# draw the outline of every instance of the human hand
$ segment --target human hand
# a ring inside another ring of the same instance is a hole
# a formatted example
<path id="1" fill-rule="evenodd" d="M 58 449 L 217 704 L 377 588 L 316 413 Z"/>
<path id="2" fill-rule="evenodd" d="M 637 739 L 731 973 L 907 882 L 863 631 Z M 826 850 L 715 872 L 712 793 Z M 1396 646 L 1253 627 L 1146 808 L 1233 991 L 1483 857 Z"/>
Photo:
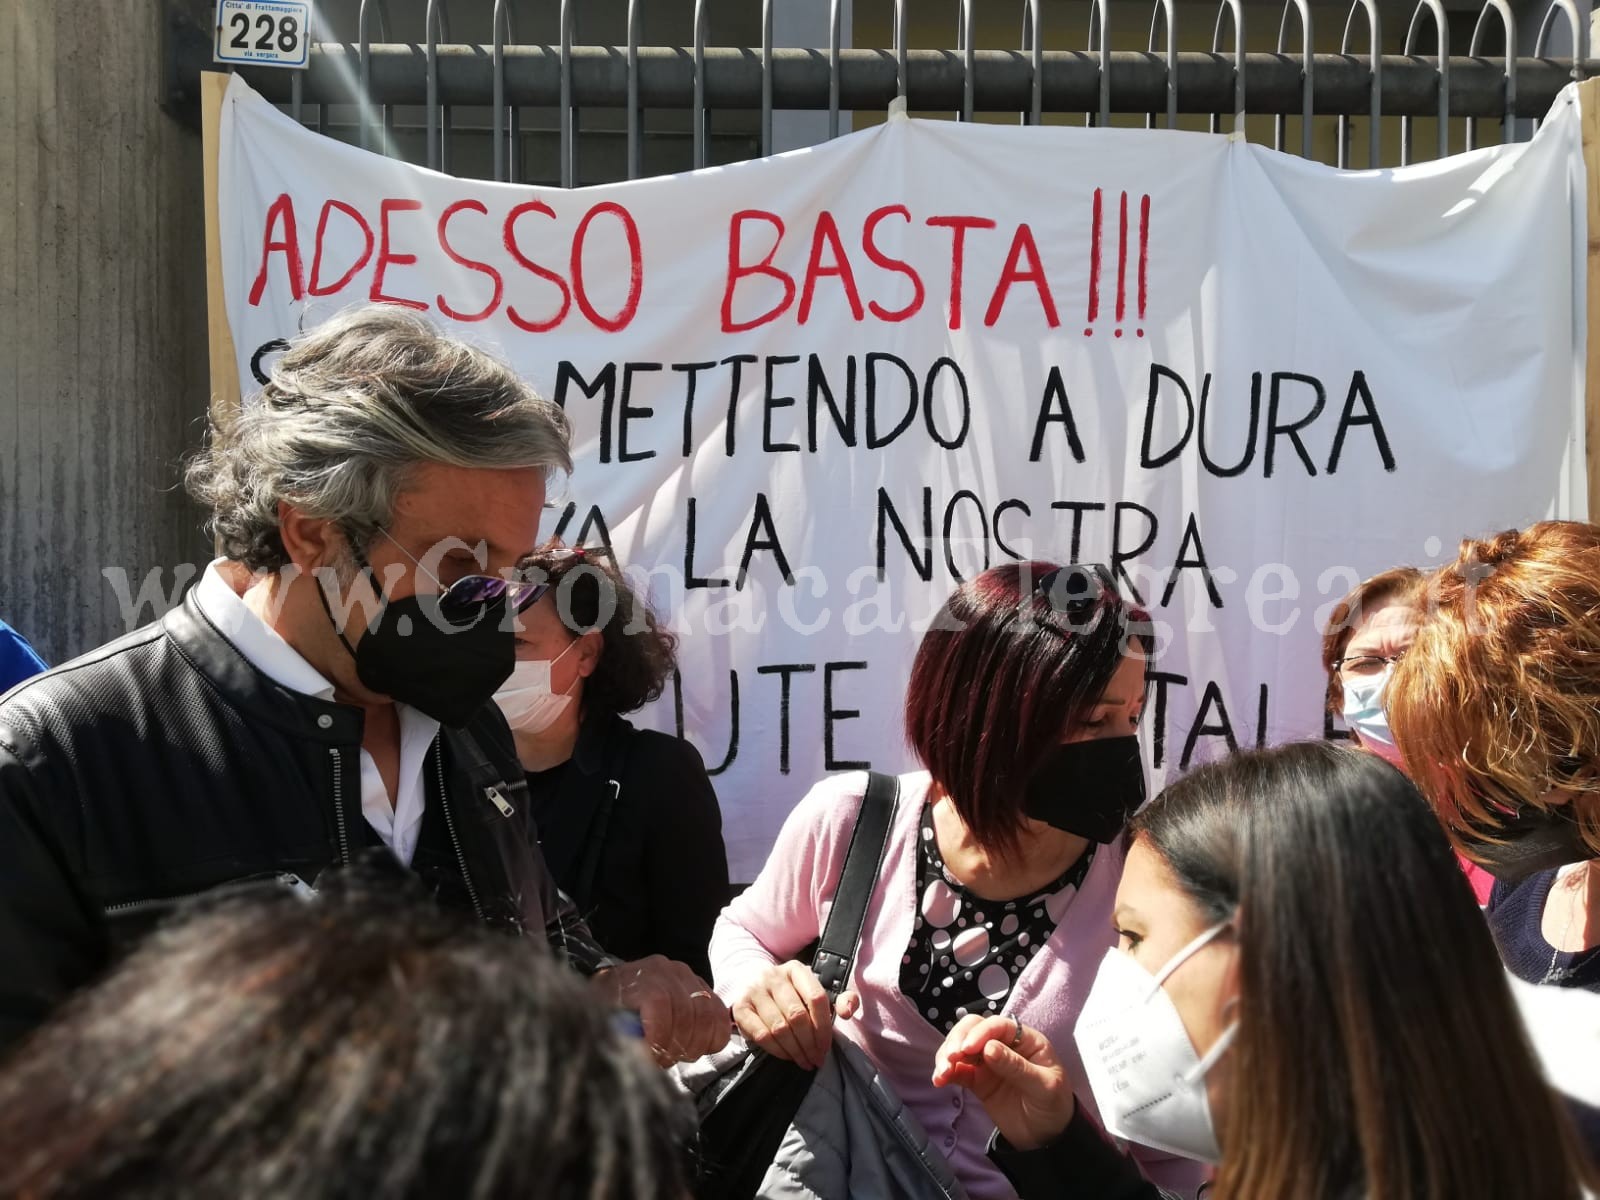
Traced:
<path id="1" fill-rule="evenodd" d="M 808 965 L 792 961 L 773 965 L 732 1007 L 733 1022 L 750 1042 L 771 1054 L 813 1070 L 821 1066 L 831 1044 L 833 1019 L 851 1019 L 859 1009 L 860 997 L 853 989 L 842 992 L 836 1003 L 830 1003 L 828 994 Z"/>
<path id="2" fill-rule="evenodd" d="M 724 1048 L 733 1033 L 728 1010 L 705 983 L 683 964 L 660 956 L 652 956 L 606 970 L 594 976 L 594 982 L 613 1006 L 638 1013 L 645 1041 L 657 1063 L 663 1066 L 700 1057 Z"/>
<path id="3" fill-rule="evenodd" d="M 936 1053 L 932 1082 L 938 1087 L 959 1086 L 974 1092 L 1005 1139 L 1016 1149 L 1033 1149 L 1051 1142 L 1064 1131 L 1074 1115 L 1076 1102 L 1065 1070 L 1046 1037 L 1009 1016 L 985 1017 L 971 1014 L 957 1023 Z"/>

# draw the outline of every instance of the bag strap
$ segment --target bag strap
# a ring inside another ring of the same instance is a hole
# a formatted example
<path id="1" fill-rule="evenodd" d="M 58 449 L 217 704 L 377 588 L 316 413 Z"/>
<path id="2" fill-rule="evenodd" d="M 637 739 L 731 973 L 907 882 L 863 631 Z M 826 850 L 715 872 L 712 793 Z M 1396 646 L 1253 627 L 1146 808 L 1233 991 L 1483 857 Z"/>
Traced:
<path id="1" fill-rule="evenodd" d="M 871 771 L 829 916 L 812 963 L 813 972 L 835 1000 L 848 984 L 870 901 L 877 882 L 899 796 L 899 779 L 894 776 Z"/>

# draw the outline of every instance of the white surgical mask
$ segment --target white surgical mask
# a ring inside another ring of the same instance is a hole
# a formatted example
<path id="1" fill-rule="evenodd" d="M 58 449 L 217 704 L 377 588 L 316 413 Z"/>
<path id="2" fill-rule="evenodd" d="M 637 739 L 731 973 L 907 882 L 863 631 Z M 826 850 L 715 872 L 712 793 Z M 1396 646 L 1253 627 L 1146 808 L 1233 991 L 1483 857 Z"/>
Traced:
<path id="1" fill-rule="evenodd" d="M 571 694 L 552 692 L 551 679 L 553 666 L 578 644 L 574 641 L 553 659 L 516 662 L 506 684 L 493 696 L 513 729 L 532 734 L 543 732 L 555 724 L 573 702 Z"/>
<path id="2" fill-rule="evenodd" d="M 1196 1054 L 1176 1006 L 1162 984 L 1176 969 L 1228 927 L 1226 921 L 1201 935 L 1177 953 L 1158 974 L 1152 975 L 1130 955 L 1115 946 L 1106 953 L 1073 1033 L 1105 1130 L 1118 1138 L 1215 1164 L 1222 1158 L 1210 1114 L 1204 1076 L 1232 1043 L 1237 1033 L 1237 1021 L 1224 1030 L 1203 1059 Z"/>
<path id="3" fill-rule="evenodd" d="M 1391 733 L 1382 701 L 1390 673 L 1386 670 L 1375 677 L 1344 682 L 1343 687 L 1344 697 L 1343 716 L 1347 726 L 1359 736 L 1363 747 L 1382 757 L 1397 767 L 1403 767 L 1403 759 Z"/>

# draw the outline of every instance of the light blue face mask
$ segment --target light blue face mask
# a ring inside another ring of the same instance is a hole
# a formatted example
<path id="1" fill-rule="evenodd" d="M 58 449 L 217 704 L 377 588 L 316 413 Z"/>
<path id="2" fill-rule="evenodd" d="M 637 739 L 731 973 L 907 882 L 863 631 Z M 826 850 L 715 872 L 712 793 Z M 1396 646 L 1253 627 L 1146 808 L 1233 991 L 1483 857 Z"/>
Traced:
<path id="1" fill-rule="evenodd" d="M 1390 677 L 1390 670 L 1385 670 L 1376 677 L 1344 682 L 1343 687 L 1344 696 L 1343 715 L 1346 724 L 1359 738 L 1362 746 L 1398 767 L 1403 767 L 1403 758 L 1393 738 L 1382 703 L 1383 694 Z"/>

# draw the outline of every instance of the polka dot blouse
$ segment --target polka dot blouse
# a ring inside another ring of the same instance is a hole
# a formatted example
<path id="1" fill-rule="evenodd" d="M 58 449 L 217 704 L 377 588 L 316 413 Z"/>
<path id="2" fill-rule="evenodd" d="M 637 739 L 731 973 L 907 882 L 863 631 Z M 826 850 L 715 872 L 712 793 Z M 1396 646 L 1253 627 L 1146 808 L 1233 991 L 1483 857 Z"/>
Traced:
<path id="1" fill-rule="evenodd" d="M 1093 856 L 1094 846 L 1056 880 L 1035 893 L 1007 901 L 984 901 L 959 884 L 945 867 L 935 834 L 932 805 L 925 805 L 920 822 L 916 916 L 908 949 L 901 962 L 900 991 L 914 1002 L 925 1019 L 944 1034 L 968 1014 L 990 1015 L 1003 1010 L 1018 977 L 1048 940 L 1088 871 Z"/>

